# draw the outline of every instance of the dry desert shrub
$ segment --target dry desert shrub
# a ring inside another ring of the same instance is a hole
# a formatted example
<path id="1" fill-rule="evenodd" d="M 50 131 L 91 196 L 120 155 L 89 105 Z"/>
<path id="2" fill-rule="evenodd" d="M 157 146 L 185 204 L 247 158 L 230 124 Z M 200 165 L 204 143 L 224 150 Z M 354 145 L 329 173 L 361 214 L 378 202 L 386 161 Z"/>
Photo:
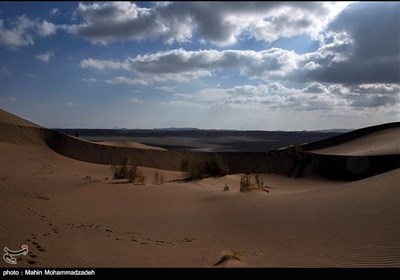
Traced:
<path id="1" fill-rule="evenodd" d="M 234 260 L 241 261 L 241 259 L 240 252 L 239 252 L 235 250 L 227 250 L 222 252 L 222 255 L 219 261 L 214 264 L 214 266 L 216 266 L 228 260 Z"/>
<path id="2" fill-rule="evenodd" d="M 137 166 L 133 164 L 133 160 L 128 157 L 129 156 L 124 156 L 122 160 L 120 165 L 113 165 L 111 168 L 113 172 L 113 179 L 128 179 L 128 182 L 131 183 L 137 184 L 141 184 L 145 185 L 146 183 L 146 178 L 143 174 L 143 173 L 139 171 Z"/>

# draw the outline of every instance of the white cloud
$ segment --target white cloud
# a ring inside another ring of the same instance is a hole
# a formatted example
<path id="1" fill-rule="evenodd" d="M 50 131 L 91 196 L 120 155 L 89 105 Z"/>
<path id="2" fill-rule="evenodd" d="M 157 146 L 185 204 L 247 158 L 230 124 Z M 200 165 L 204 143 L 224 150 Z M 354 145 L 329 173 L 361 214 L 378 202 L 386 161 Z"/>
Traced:
<path id="1" fill-rule="evenodd" d="M 174 93 L 176 91 L 176 87 L 172 86 L 159 86 L 157 87 L 153 87 L 156 89 L 161 90 L 167 92 Z"/>
<path id="2" fill-rule="evenodd" d="M 24 46 L 33 45 L 34 43 L 32 36 L 28 31 L 34 24 L 24 16 L 20 16 L 13 24 L 13 28 L 9 29 L 5 28 L 4 21 L 0 18 L 0 32 L 1 36 L 0 39 L 0 43 L 5 46 L 12 49 L 16 49 L 19 47 Z"/>
<path id="3" fill-rule="evenodd" d="M 144 101 L 137 98 L 131 98 L 130 101 L 131 103 L 136 104 L 143 104 L 144 102 Z"/>
<path id="4" fill-rule="evenodd" d="M 53 52 L 48 51 L 48 52 L 38 55 L 34 56 L 37 57 L 35 58 L 45 63 L 48 63 L 52 57 L 53 58 L 55 56 Z"/>
<path id="5" fill-rule="evenodd" d="M 206 105 L 193 101 L 181 100 L 175 100 L 171 101 L 161 102 L 162 105 L 172 106 L 188 108 L 203 109 L 205 109 L 209 107 L 210 106 Z"/>
<path id="6" fill-rule="evenodd" d="M 97 79 L 93 78 L 82 78 L 81 80 L 85 82 L 92 83 L 97 81 Z"/>
<path id="7" fill-rule="evenodd" d="M 148 8 L 140 8 L 135 3 L 125 2 L 101 2 L 90 4 L 80 3 L 76 11 L 76 15 L 80 15 L 84 18 L 82 23 L 66 27 L 66 30 L 74 34 L 76 34 L 96 43 L 106 44 L 113 41 L 134 39 L 139 40 L 159 35 L 163 29 L 162 27 Z"/>
<path id="8" fill-rule="evenodd" d="M 119 84 L 134 85 L 148 85 L 148 83 L 140 79 L 133 78 L 129 78 L 122 76 L 118 76 L 111 80 L 105 80 L 104 82 L 108 83 L 109 84 Z"/>
<path id="9" fill-rule="evenodd" d="M 207 103 L 212 103 L 228 97 L 230 96 L 226 89 L 214 88 L 205 88 L 192 93 L 174 93 L 173 95 L 179 99 L 184 100 L 188 102 Z"/>
<path id="10" fill-rule="evenodd" d="M 90 59 L 85 59 L 80 62 L 80 67 L 83 68 L 93 68 L 98 70 L 102 70 L 108 68 L 115 69 L 113 70 L 124 68 L 123 64 L 119 62 L 111 60 L 102 60 L 94 59 L 88 58 Z"/>
<path id="11" fill-rule="evenodd" d="M 328 91 L 328 89 L 323 85 L 322 84 L 313 82 L 314 83 L 311 83 L 304 88 L 303 87 L 302 92 L 307 93 L 327 93 Z"/>
<path id="12" fill-rule="evenodd" d="M 37 29 L 40 36 L 46 36 L 51 35 L 56 33 L 57 29 L 57 27 L 52 23 L 48 22 L 45 20 L 40 23 L 37 23 Z"/>
<path id="13" fill-rule="evenodd" d="M 40 22 L 38 19 L 32 20 L 24 15 L 18 16 L 15 20 L 10 22 L 9 28 L 6 27 L 3 19 L 0 19 L 0 44 L 10 49 L 17 49 L 20 47 L 34 45 L 34 35 L 45 36 L 51 35 L 55 33 L 57 29 L 55 25 L 45 20 Z"/>
<path id="14" fill-rule="evenodd" d="M 236 71 L 241 75 L 251 79 L 258 79 L 266 82 L 275 81 L 292 81 L 301 82 L 314 81 L 319 82 L 325 79 L 320 75 L 333 66 L 344 61 L 348 64 L 348 49 L 351 44 L 344 36 L 332 36 L 332 42 L 324 45 L 316 51 L 311 53 L 299 54 L 285 49 L 275 48 L 260 51 L 246 50 L 205 50 L 189 51 L 182 49 L 178 49 L 150 54 L 141 55 L 121 61 L 107 60 L 101 60 L 89 58 L 81 61 L 80 66 L 84 68 L 104 69 L 108 68 L 116 70 L 120 69 L 132 72 L 141 79 L 149 83 L 170 81 L 181 82 L 188 82 L 199 78 L 213 76 L 216 72 L 227 69 Z M 348 78 L 340 74 L 333 74 L 342 78 L 334 80 L 335 83 L 347 82 Z M 382 73 L 371 78 L 373 82 L 379 82 L 376 77 L 380 76 L 383 83 L 388 78 Z M 382 67 L 387 62 L 381 61 Z M 375 71 L 373 70 L 363 69 L 362 71 Z M 366 77 L 364 83 L 368 82 L 368 77 Z M 378 63 L 374 65 L 381 67 Z M 358 74 L 353 72 L 353 76 Z"/>
<path id="15" fill-rule="evenodd" d="M 172 100 L 168 104 L 185 107 L 218 108 L 232 108 L 265 109 L 276 110 L 287 109 L 293 111 L 315 111 L 333 114 L 340 111 L 344 114 L 354 111 L 365 111 L 366 108 L 373 108 L 388 112 L 396 108 L 400 98 L 400 85 L 394 84 L 378 85 L 380 84 L 366 84 L 355 86 L 346 86 L 338 84 L 329 85 L 325 85 L 317 83 L 310 83 L 299 89 L 287 87 L 281 83 L 277 82 L 274 82 L 265 84 L 236 86 L 231 88 L 207 88 L 190 93 L 175 93 Z"/>
<path id="16" fill-rule="evenodd" d="M 57 8 L 53 8 L 50 10 L 50 14 L 52 15 L 56 15 L 59 14 L 59 9 Z"/>
<path id="17" fill-rule="evenodd" d="M 259 40 L 268 41 L 273 41 L 279 38 L 304 34 L 308 34 L 315 37 L 326 26 L 327 22 L 340 12 L 348 3 L 310 2 L 305 3 L 287 2 L 236 2 L 232 3 L 218 2 L 213 3 L 201 2 L 169 2 L 157 3 L 149 8 L 143 8 L 132 2 L 105 2 L 103 3 L 80 3 L 76 11 L 82 18 L 81 23 L 69 26 L 67 30 L 95 43 L 105 44 L 116 41 L 133 40 L 141 40 L 162 37 L 166 43 L 184 43 L 192 40 L 196 32 L 201 36 L 200 40 L 222 46 L 230 45 L 236 43 L 239 37 L 247 34 Z"/>
<path id="18" fill-rule="evenodd" d="M 240 74 L 252 78 L 258 78 L 267 80 L 272 79 L 289 79 L 292 71 L 296 70 L 298 64 L 303 58 L 291 51 L 274 48 L 268 50 L 259 52 L 247 50 L 210 50 L 188 51 L 181 49 L 172 50 L 164 52 L 158 52 L 154 54 L 139 55 L 134 58 L 129 58 L 124 61 L 101 60 L 89 58 L 81 61 L 80 66 L 84 68 L 104 69 L 108 68 L 115 69 L 123 69 L 132 71 L 147 81 L 166 82 L 164 81 L 187 82 L 198 78 L 211 76 L 216 71 L 223 69 L 239 69 Z"/>

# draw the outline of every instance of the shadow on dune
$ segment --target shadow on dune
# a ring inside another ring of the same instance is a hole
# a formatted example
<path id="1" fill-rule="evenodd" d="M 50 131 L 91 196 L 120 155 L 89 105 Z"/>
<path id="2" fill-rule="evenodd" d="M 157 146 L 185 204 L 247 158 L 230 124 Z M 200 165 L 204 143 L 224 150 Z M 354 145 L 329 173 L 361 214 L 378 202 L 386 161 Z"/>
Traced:
<path id="1" fill-rule="evenodd" d="M 332 179 L 345 180 L 361 179 L 391 170 L 400 167 L 400 155 L 396 154 L 365 156 L 328 155 L 313 153 L 314 150 L 337 145 L 382 130 L 400 127 L 400 123 L 396 122 L 364 128 L 317 142 L 299 146 L 301 149 L 290 147 L 285 149 L 266 152 L 221 152 L 217 153 L 228 163 L 230 173 L 272 173 L 295 177 L 318 175 Z M 216 153 L 212 152 L 168 151 L 111 146 L 103 145 L 73 137 L 66 134 L 37 126 L 32 126 L 32 123 L 1 110 L 2 118 L 0 125 L 1 132 L 0 141 L 15 144 L 44 144 L 57 153 L 76 160 L 106 165 L 121 164 L 122 159 L 126 156 L 132 158 L 135 165 L 139 166 L 176 171 L 180 171 L 180 166 L 182 159 L 203 161 L 211 159 Z M 7 123 L 7 118 L 13 121 Z"/>

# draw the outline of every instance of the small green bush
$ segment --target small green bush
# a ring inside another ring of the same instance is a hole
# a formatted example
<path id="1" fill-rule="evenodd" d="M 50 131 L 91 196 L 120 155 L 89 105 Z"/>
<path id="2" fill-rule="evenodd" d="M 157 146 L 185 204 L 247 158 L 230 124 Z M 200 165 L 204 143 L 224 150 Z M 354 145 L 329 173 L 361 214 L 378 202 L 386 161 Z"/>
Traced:
<path id="1" fill-rule="evenodd" d="M 138 170 L 137 166 L 132 163 L 133 162 L 129 157 L 125 156 L 124 156 L 122 160 L 120 165 L 114 165 L 111 167 L 113 172 L 113 179 L 128 179 L 129 184 L 130 183 L 134 183 L 145 184 L 146 180 L 146 177 L 139 171 Z"/>
<path id="2" fill-rule="evenodd" d="M 113 172 L 113 179 L 128 179 L 130 170 L 129 169 L 129 163 L 130 161 L 128 157 L 126 156 L 124 156 L 122 160 L 120 165 L 114 165 L 111 167 Z"/>
<path id="3" fill-rule="evenodd" d="M 229 170 L 227 163 L 217 154 L 215 154 L 210 160 L 205 162 L 205 166 L 206 172 L 208 175 L 216 177 L 220 176 L 224 176 L 228 174 Z"/>
<path id="4" fill-rule="evenodd" d="M 193 160 L 185 158 L 181 162 L 181 170 L 184 174 L 184 177 L 188 180 L 198 180 L 206 177 L 213 176 L 213 177 L 224 176 L 229 173 L 229 169 L 227 163 L 219 156 L 216 153 L 210 160 L 204 161 Z"/>

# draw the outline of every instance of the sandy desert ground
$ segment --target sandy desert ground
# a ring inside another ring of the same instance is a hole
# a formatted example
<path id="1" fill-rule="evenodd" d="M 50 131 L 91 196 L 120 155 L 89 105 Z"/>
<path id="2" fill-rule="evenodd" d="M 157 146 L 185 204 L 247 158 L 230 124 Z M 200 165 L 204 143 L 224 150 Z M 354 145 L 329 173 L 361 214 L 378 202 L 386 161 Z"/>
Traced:
<path id="1" fill-rule="evenodd" d="M 29 255 L 19 257 L 17 265 L 10 265 L 2 260 L 0 267 L 212 267 L 221 257 L 224 250 L 237 250 L 241 261 L 228 261 L 218 265 L 224 267 L 400 267 L 400 168 L 376 176 L 353 182 L 333 181 L 311 177 L 296 179 L 273 174 L 261 174 L 270 192 L 256 191 L 241 193 L 239 189 L 240 174 L 234 174 L 219 178 L 209 178 L 194 182 L 175 181 L 182 175 L 179 171 L 170 171 L 139 167 L 148 179 L 146 185 L 133 185 L 120 180 L 112 180 L 111 166 L 85 162 L 62 156 L 48 147 L 43 139 L 43 128 L 0 110 L 0 247 L 17 250 L 24 244 L 29 245 Z M 324 152 L 361 153 L 362 147 L 370 150 L 381 142 L 383 152 L 399 154 L 399 129 L 383 135 L 367 137 Z M 102 144 L 149 149 L 153 147 L 132 143 L 108 143 Z M 156 171 L 165 177 L 165 183 L 159 186 L 151 182 Z M 231 191 L 222 191 L 226 183 Z M 83 140 L 75 139 L 77 145 Z"/>

